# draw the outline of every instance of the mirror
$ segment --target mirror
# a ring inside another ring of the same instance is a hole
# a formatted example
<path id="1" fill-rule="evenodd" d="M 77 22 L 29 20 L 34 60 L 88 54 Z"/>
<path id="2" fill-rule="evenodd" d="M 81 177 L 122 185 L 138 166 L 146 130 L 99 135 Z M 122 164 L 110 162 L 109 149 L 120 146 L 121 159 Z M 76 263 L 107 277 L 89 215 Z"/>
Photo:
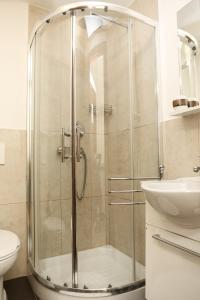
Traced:
<path id="1" fill-rule="evenodd" d="M 177 15 L 178 33 L 177 31 L 178 39 L 179 61 L 180 77 L 180 81 L 181 97 L 184 98 L 198 100 L 200 99 L 199 91 L 200 87 L 200 0 L 192 0 L 191 2 L 178 11 Z"/>

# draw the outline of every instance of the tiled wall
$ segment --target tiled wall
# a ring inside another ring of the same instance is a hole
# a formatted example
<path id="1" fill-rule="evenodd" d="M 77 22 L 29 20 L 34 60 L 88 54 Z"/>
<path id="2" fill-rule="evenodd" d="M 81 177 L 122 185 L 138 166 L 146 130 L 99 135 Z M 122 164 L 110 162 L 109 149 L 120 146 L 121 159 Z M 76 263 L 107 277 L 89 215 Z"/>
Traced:
<path id="1" fill-rule="evenodd" d="M 129 43 L 127 31 L 124 27 L 113 25 L 110 28 L 108 38 L 109 42 L 108 45 L 107 72 L 106 77 L 107 85 L 106 98 L 108 103 L 112 105 L 113 111 L 112 115 L 108 118 L 108 177 L 132 177 L 133 173 L 132 140 L 132 106 L 130 89 L 129 48 Z M 126 254 L 132 257 L 134 252 L 133 235 L 133 208 L 128 206 L 119 206 L 111 205 L 109 208 L 109 243 L 114 247 Z M 131 201 L 132 199 L 132 195 L 127 193 L 118 193 L 114 194 L 108 195 L 108 201 L 112 203 Z M 118 191 L 128 189 L 126 190 L 132 189 L 132 182 L 122 181 L 110 181 L 110 189 Z"/>
<path id="2" fill-rule="evenodd" d="M 165 168 L 165 179 L 174 179 L 180 177 L 185 177 L 198 176 L 200 175 L 193 172 L 193 168 L 200 165 L 200 118 L 199 114 L 186 117 L 173 119 L 162 123 L 163 149 L 163 157 Z"/>
<path id="3" fill-rule="evenodd" d="M 155 34 L 153 28 L 150 27 L 136 20 L 134 35 L 135 60 L 134 73 L 136 81 L 135 84 L 135 93 L 134 114 L 135 118 L 134 127 L 134 177 L 154 177 L 158 176 L 158 140 L 157 117 L 157 102 L 158 100 L 155 94 L 156 71 L 155 50 Z M 137 206 L 134 211 L 134 248 L 136 260 L 142 264 L 145 264 L 145 211 L 143 206 Z M 130 7 L 130 8 L 137 11 L 146 16 L 156 20 L 158 19 L 158 5 L 157 0 L 135 0 Z M 136 194 L 135 201 L 144 201 L 144 194 Z M 136 188 L 140 188 L 137 182 L 134 187 Z"/>
<path id="4" fill-rule="evenodd" d="M 5 278 L 9 279 L 18 276 L 22 276 L 26 275 L 27 247 L 26 203 L 26 134 L 25 130 L 0 129 L 0 142 L 5 144 L 5 165 L 0 165 L 0 228 L 13 231 L 19 236 L 21 242 L 21 246 L 16 264 L 8 273 Z"/>
<path id="5" fill-rule="evenodd" d="M 155 93 L 156 85 L 155 36 L 154 29 L 139 21 L 135 21 L 133 33 L 133 75 L 131 83 L 133 90 L 133 103 L 129 102 L 129 73 L 125 70 L 129 70 L 128 52 L 128 37 L 126 32 L 120 35 L 120 42 L 115 54 L 113 55 L 117 61 L 117 66 L 120 65 L 120 68 L 116 67 L 115 60 L 110 59 L 110 64 L 115 64 L 110 69 L 116 68 L 114 74 L 111 73 L 112 78 L 111 82 L 120 82 L 115 88 L 108 90 L 109 97 L 108 98 L 113 107 L 113 114 L 109 121 L 108 134 L 109 141 L 108 145 L 109 157 L 109 176 L 114 177 L 158 177 L 158 139 L 157 116 L 157 98 Z M 118 249 L 130 256 L 135 255 L 136 260 L 144 265 L 145 247 L 145 211 L 143 205 L 135 207 L 110 206 L 109 211 L 110 222 L 109 223 L 110 243 Z M 139 188 L 138 184 L 133 185 L 133 182 L 128 182 L 123 181 L 111 184 L 113 189 L 119 190 Z M 130 194 L 120 194 L 109 196 L 109 200 L 114 202 L 131 201 L 133 196 Z M 138 194 L 134 194 L 134 201 L 144 201 L 143 196 Z M 114 47 L 116 43 L 110 43 Z M 124 74 L 122 79 L 120 74 Z"/>

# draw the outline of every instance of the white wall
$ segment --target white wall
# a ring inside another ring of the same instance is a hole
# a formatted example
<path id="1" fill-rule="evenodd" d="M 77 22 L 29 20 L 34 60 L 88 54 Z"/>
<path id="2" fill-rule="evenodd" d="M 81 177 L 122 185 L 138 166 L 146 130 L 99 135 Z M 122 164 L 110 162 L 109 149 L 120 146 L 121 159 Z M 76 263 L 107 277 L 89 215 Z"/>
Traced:
<path id="1" fill-rule="evenodd" d="M 27 3 L 11 1 L 0 1 L 0 128 L 17 129 L 26 129 L 26 106 L 27 84 L 27 54 L 28 32 L 28 5 Z"/>
<path id="2" fill-rule="evenodd" d="M 26 129 L 26 115 L 27 75 L 27 54 L 28 32 L 28 4 L 24 2 L 6 1 L 0 1 L 0 35 L 1 39 L 0 44 L 0 128 Z M 161 85 L 160 94 L 162 106 L 162 119 L 166 120 L 170 119 L 170 105 L 172 100 L 180 95 L 179 82 L 178 57 L 176 29 L 177 25 L 176 13 L 178 9 L 190 2 L 190 0 L 158 0 L 159 9 L 160 50 L 160 69 Z"/>
<path id="3" fill-rule="evenodd" d="M 162 120 L 164 121 L 170 119 L 170 115 L 171 101 L 176 98 L 180 96 L 179 77 L 178 53 L 177 40 L 177 18 L 176 14 L 179 9 L 191 1 L 192 0 L 158 0 L 159 12 L 159 22 L 160 56 L 160 81 L 161 87 L 160 92 L 162 111 Z"/>

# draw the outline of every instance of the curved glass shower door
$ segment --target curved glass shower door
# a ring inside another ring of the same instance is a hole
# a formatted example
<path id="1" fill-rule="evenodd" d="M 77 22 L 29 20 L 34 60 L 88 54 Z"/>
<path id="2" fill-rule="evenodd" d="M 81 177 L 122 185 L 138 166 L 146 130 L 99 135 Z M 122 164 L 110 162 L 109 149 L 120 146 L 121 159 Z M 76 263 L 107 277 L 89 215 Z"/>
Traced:
<path id="1" fill-rule="evenodd" d="M 32 174 L 35 217 L 35 261 L 36 269 L 42 277 L 58 284 L 64 284 L 71 276 L 72 263 L 71 254 L 72 243 L 71 242 L 71 209 L 72 195 L 71 188 L 72 184 L 71 175 L 71 17 L 62 15 L 44 24 L 37 33 L 35 40 L 35 72 L 33 130 L 33 144 L 32 148 L 33 156 L 33 174 Z M 64 263 L 66 267 L 63 267 L 63 254 L 68 254 L 69 258 Z"/>
<path id="2" fill-rule="evenodd" d="M 29 257 L 38 276 L 45 285 L 60 291 L 115 293 L 119 290 L 126 291 L 144 286 L 145 254 L 145 218 L 144 199 L 139 180 L 159 178 L 157 102 L 156 91 L 155 27 L 133 17 L 131 13 L 121 13 L 118 9 L 100 6 L 96 8 L 83 7 L 61 10 L 41 25 L 37 30 L 31 46 L 32 66 L 31 97 L 30 150 L 31 176 L 30 180 L 31 192 L 31 212 L 30 237 L 32 234 L 32 243 L 29 248 Z"/>
<path id="3" fill-rule="evenodd" d="M 120 210 L 121 216 L 115 219 L 118 212 L 117 202 L 125 202 L 132 201 L 133 193 L 115 195 L 108 192 L 109 177 L 133 177 L 132 138 L 132 108 L 133 104 L 130 85 L 130 57 L 129 53 L 130 47 L 129 22 L 127 17 L 122 18 L 119 14 L 114 13 L 108 17 L 105 12 L 94 10 L 76 11 L 75 49 L 76 65 L 75 71 L 76 83 L 75 89 L 76 115 L 76 121 L 83 133 L 78 139 L 77 146 L 76 172 L 77 193 L 81 194 L 84 182 L 84 178 L 86 175 L 86 187 L 82 198 L 77 198 L 77 239 L 78 261 L 78 285 L 89 289 L 114 288 L 130 284 L 134 281 L 134 253 L 133 230 L 133 206 L 123 206 Z M 119 232 L 115 232 L 115 223 L 122 221 L 122 214 L 124 217 L 121 236 L 119 238 Z M 132 190 L 132 182 L 120 187 Z M 87 174 L 84 172 L 87 164 Z"/>

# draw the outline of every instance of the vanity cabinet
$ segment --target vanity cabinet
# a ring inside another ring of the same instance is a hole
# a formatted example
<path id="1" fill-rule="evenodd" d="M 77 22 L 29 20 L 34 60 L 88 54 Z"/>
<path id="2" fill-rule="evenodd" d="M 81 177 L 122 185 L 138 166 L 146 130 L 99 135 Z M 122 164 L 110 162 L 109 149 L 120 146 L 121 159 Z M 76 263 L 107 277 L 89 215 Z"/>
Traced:
<path id="1" fill-rule="evenodd" d="M 147 225 L 146 232 L 146 245 L 147 249 L 146 254 L 146 300 L 200 300 L 200 242 L 182 236 L 154 226 Z"/>

